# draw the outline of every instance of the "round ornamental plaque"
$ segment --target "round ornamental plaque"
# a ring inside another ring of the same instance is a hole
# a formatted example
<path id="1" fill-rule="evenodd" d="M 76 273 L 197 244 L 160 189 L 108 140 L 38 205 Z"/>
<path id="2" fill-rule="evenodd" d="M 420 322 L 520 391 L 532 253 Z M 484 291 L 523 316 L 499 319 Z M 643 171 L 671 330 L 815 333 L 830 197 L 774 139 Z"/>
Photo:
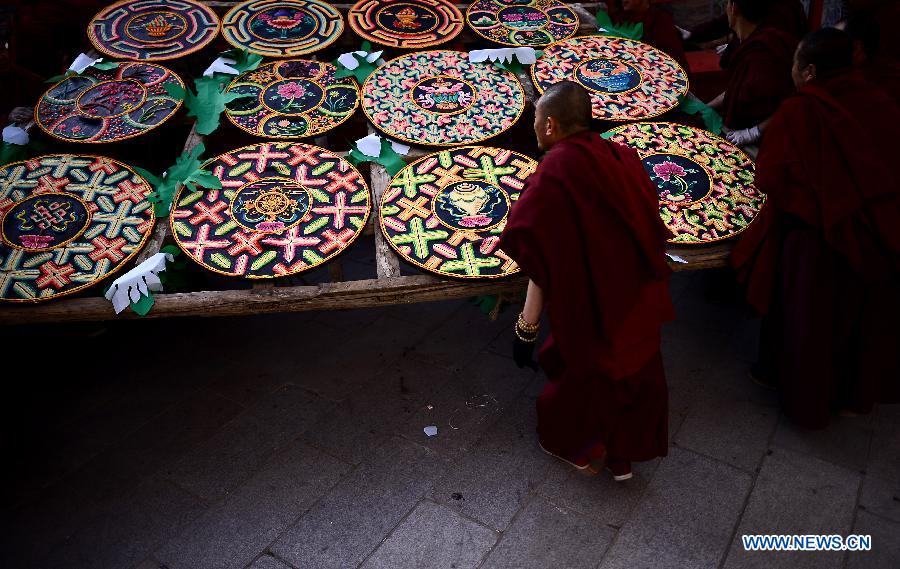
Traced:
<path id="1" fill-rule="evenodd" d="M 391 47 L 414 49 L 432 47 L 452 40 L 461 32 L 464 26 L 462 14 L 454 4 L 445 0 L 362 0 L 351 8 L 348 14 L 349 25 L 359 36 L 374 43 Z"/>
<path id="2" fill-rule="evenodd" d="M 336 68 L 329 63 L 306 60 L 286 60 L 263 65 L 236 78 L 228 88 L 228 92 L 253 96 L 237 99 L 227 104 L 226 115 L 233 124 L 249 133 L 266 138 L 285 139 L 315 136 L 325 133 L 349 119 L 359 105 L 359 93 L 355 82 L 350 78 L 338 79 L 334 77 Z"/>
<path id="3" fill-rule="evenodd" d="M 576 13 L 563 2 L 555 0 L 477 0 L 470 5 L 466 15 L 468 24 L 476 33 L 489 40 L 503 45 L 540 47 L 572 37 L 577 32 L 580 22 Z"/>
<path id="4" fill-rule="evenodd" d="M 393 59 L 374 71 L 362 87 L 363 109 L 374 126 L 390 136 L 410 143 L 443 146 L 459 145 L 483 141 L 507 130 L 517 121 L 524 109 L 525 98 L 521 85 L 515 76 L 488 63 L 471 63 L 464 52 L 437 50 L 413 53 Z"/>
<path id="5" fill-rule="evenodd" d="M 249 0 L 234 7 L 223 18 L 223 36 L 227 42 L 238 48 L 246 49 L 253 53 L 276 58 L 294 57 L 311 53 L 324 48 L 337 40 L 343 30 L 343 18 L 336 8 L 319 0 Z"/>
<path id="6" fill-rule="evenodd" d="M 383 195 L 380 207 L 381 228 L 388 242 L 407 262 L 440 276 L 471 279 L 504 277 L 518 272 L 518 265 L 497 247 L 511 207 L 519 197 L 526 180 L 536 169 L 537 163 L 529 157 L 511 151 L 495 148 L 470 146 L 451 149 L 432 154 L 410 164 L 396 175 Z"/>
<path id="7" fill-rule="evenodd" d="M 0 227 L 2 234 L 0 245 L 0 301 L 44 301 L 76 293 L 102 280 L 116 272 L 141 250 L 152 229 L 155 220 L 152 205 L 145 199 L 152 189 L 146 181 L 123 163 L 107 158 L 92 156 L 63 154 L 42 156 L 0 167 Z"/>
<path id="8" fill-rule="evenodd" d="M 150 63 L 123 63 L 111 70 L 87 69 L 84 74 L 65 78 L 45 92 L 35 109 L 35 123 L 52 137 L 71 142 L 106 143 L 133 138 L 157 127 L 174 115 L 183 102 L 167 94 L 166 85 L 184 86 L 181 79 L 166 68 Z"/>
<path id="9" fill-rule="evenodd" d="M 680 98 L 688 92 L 688 77 L 677 62 L 665 53 L 647 44 L 633 40 L 603 36 L 585 36 L 567 40 L 547 47 L 542 56 L 530 69 L 534 83 L 540 92 L 561 81 L 570 80 L 582 85 L 591 95 L 594 118 L 611 121 L 630 121 L 645 120 L 661 115 L 677 106 Z"/>
<path id="10" fill-rule="evenodd" d="M 213 41 L 219 30 L 219 19 L 213 11 L 202 3 L 190 0 L 126 0 L 111 5 L 100 11 L 89 24 L 88 33 L 91 42 L 98 51 L 115 58 L 138 60 L 160 60 L 173 59 L 198 51 Z"/>
<path id="11" fill-rule="evenodd" d="M 327 150 L 316 146 L 285 142 L 266 142 L 237 149 L 210 160 L 204 167 L 222 181 L 223 190 L 181 190 L 175 199 L 171 218 L 172 232 L 179 246 L 189 257 L 208 270 L 225 275 L 255 279 L 286 276 L 310 270 L 331 260 L 347 248 L 362 232 L 371 208 L 369 189 L 359 172 L 348 162 Z"/>
<path id="12" fill-rule="evenodd" d="M 609 131 L 610 140 L 633 147 L 638 153 L 646 171 L 657 187 L 660 204 L 660 214 L 667 227 L 676 235 L 670 242 L 689 244 L 714 242 L 732 237 L 742 232 L 752 221 L 763 206 L 766 197 L 754 187 L 754 164 L 739 148 L 707 131 L 673 123 L 655 122 L 624 125 Z"/>

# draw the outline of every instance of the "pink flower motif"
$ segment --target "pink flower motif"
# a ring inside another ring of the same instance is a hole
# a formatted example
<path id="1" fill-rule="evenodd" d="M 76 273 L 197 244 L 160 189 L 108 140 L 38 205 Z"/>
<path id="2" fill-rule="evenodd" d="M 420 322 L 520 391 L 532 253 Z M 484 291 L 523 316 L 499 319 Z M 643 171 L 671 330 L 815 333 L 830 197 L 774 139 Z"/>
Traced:
<path id="1" fill-rule="evenodd" d="M 682 167 L 670 161 L 666 161 L 653 166 L 653 173 L 665 182 L 668 182 L 674 176 L 683 177 L 686 173 Z"/>
<path id="2" fill-rule="evenodd" d="M 290 121 L 286 120 L 281 120 L 277 122 L 277 125 L 284 128 L 288 127 L 291 125 Z"/>
<path id="3" fill-rule="evenodd" d="M 303 97 L 306 92 L 305 88 L 299 83 L 285 83 L 278 86 L 277 91 L 281 97 L 293 99 Z"/>

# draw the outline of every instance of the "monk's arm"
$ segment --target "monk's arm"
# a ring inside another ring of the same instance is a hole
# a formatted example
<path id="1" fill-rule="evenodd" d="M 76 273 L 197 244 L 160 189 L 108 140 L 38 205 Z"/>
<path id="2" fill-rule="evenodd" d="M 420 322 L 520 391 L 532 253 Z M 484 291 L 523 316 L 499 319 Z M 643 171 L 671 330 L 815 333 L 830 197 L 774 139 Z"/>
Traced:
<path id="1" fill-rule="evenodd" d="M 708 106 L 716 110 L 721 109 L 723 107 L 725 95 L 726 93 L 723 91 L 722 93 L 708 103 Z"/>
<path id="2" fill-rule="evenodd" d="M 529 280 L 525 302 L 522 315 L 525 321 L 530 324 L 535 324 L 540 321 L 540 317 L 543 307 L 543 292 L 533 281 Z"/>

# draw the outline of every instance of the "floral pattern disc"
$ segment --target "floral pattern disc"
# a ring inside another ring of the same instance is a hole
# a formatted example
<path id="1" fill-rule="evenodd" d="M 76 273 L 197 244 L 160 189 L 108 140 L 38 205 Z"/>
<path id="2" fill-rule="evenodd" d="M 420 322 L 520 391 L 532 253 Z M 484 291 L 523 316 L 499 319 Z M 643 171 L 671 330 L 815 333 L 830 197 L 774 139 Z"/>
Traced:
<path id="1" fill-rule="evenodd" d="M 370 191 L 361 174 L 346 160 L 323 148 L 292 142 L 267 142 L 235 149 L 211 160 L 203 167 L 221 180 L 223 188 L 219 190 L 181 190 L 174 200 L 171 218 L 172 232 L 179 247 L 193 260 L 208 270 L 224 275 L 254 279 L 282 277 L 307 271 L 331 260 L 349 247 L 362 232 L 371 209 Z"/>
<path id="2" fill-rule="evenodd" d="M 149 236 L 155 221 L 153 208 L 146 198 L 152 189 L 144 179 L 124 164 L 109 158 L 81 155 L 62 154 L 42 156 L 25 161 L 12 163 L 0 168 L 0 226 L 2 233 L 0 244 L 0 301 L 25 302 L 44 301 L 76 293 L 115 273 L 140 251 Z"/>
<path id="3" fill-rule="evenodd" d="M 253 53 L 276 58 L 293 57 L 311 53 L 330 45 L 341 35 L 344 25 L 340 12 L 328 3 L 318 0 L 250 0 L 234 7 L 223 18 L 223 37 L 233 46 L 246 49 Z"/>
<path id="4" fill-rule="evenodd" d="M 111 5 L 100 11 L 91 22 L 88 29 L 89 38 L 98 51 L 116 58 L 138 60 L 161 60 L 177 58 L 200 50 L 214 40 L 219 30 L 219 20 L 213 10 L 199 2 L 188 0 L 126 0 Z"/>
<path id="5" fill-rule="evenodd" d="M 501 44 L 515 46 L 543 46 L 569 38 L 577 32 L 580 22 L 576 13 L 564 3 L 556 0 L 476 0 L 470 6 L 466 15 L 469 26 L 477 33 L 488 40 Z"/>
<path id="6" fill-rule="evenodd" d="M 629 39 L 604 36 L 585 36 L 571 39 L 549 46 L 531 69 L 534 83 L 541 92 L 558 82 L 570 80 L 583 85 L 591 94 L 594 118 L 612 121 L 629 121 L 646 120 L 660 115 L 678 106 L 680 97 L 689 92 L 687 75 L 677 62 L 665 53 L 647 44 Z"/>
<path id="7" fill-rule="evenodd" d="M 464 26 L 462 14 L 454 4 L 446 0 L 361 0 L 348 11 L 348 21 L 352 29 L 361 37 L 377 44 L 393 47 L 415 49 L 435 46 L 453 39 L 461 32 Z"/>
<path id="8" fill-rule="evenodd" d="M 536 169 L 537 162 L 526 156 L 499 148 L 469 146 L 446 150 L 429 155 L 412 163 L 398 173 L 383 194 L 380 209 L 381 228 L 388 242 L 407 262 L 440 276 L 470 279 L 500 278 L 519 272 L 518 265 L 498 248 L 499 237 L 505 227 L 510 209 L 518 199 L 527 179 Z"/>
<path id="9" fill-rule="evenodd" d="M 58 139 L 88 143 L 107 143 L 135 137 L 159 126 L 176 112 L 182 102 L 168 94 L 165 85 L 183 86 L 181 79 L 166 68 L 150 63 L 124 63 L 110 70 L 87 69 L 84 74 L 64 79 L 49 89 L 41 98 L 35 110 L 35 122 L 44 131 Z"/>
<path id="10" fill-rule="evenodd" d="M 436 50 L 413 53 L 393 59 L 373 72 L 363 85 L 363 109 L 374 126 L 388 135 L 410 143 L 440 146 L 447 146 L 478 142 L 495 136 L 510 128 L 519 118 L 524 109 L 525 97 L 520 83 L 514 75 L 489 63 L 471 63 L 464 52 Z"/>
<path id="11" fill-rule="evenodd" d="M 676 235 L 670 242 L 689 244 L 713 242 L 733 237 L 746 229 L 763 206 L 766 197 L 754 187 L 754 164 L 742 151 L 725 140 L 706 131 L 673 123 L 656 122 L 631 124 L 611 129 L 606 135 L 613 141 L 635 148 L 652 181 L 657 185 L 660 204 L 660 214 L 667 227 Z"/>
<path id="12" fill-rule="evenodd" d="M 306 60 L 288 60 L 263 65 L 236 78 L 228 88 L 228 92 L 253 96 L 237 99 L 227 104 L 226 113 L 231 122 L 240 128 L 254 135 L 270 138 L 283 139 L 314 136 L 327 132 L 350 118 L 359 103 L 358 89 L 352 78 L 336 79 L 334 75 L 336 68 L 329 63 Z"/>

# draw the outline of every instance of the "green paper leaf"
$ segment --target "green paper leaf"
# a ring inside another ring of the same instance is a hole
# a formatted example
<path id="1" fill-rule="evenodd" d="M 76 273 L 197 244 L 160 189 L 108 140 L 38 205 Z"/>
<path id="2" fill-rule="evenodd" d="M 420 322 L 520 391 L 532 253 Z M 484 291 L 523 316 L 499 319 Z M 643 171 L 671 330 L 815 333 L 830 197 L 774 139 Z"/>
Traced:
<path id="1" fill-rule="evenodd" d="M 177 157 L 175 164 L 166 170 L 165 176 L 158 177 L 142 169 L 135 169 L 138 173 L 146 178 L 154 187 L 155 191 L 148 196 L 148 200 L 155 205 L 155 214 L 160 217 L 168 217 L 173 199 L 179 187 L 184 186 L 192 187 L 196 185 L 211 189 L 222 189 L 221 181 L 211 173 L 202 170 L 200 157 L 205 151 L 205 146 L 201 143 Z"/>
<path id="2" fill-rule="evenodd" d="M 44 152 L 44 145 L 37 141 L 31 139 L 27 145 L 20 145 L 4 142 L 0 148 L 0 167 L 13 162 L 25 160 L 38 155 Z"/>
<path id="3" fill-rule="evenodd" d="M 152 308 L 155 302 L 151 292 L 149 295 L 142 295 L 138 302 L 132 302 L 130 306 L 133 312 L 134 312 L 140 316 L 146 316 Z"/>
<path id="4" fill-rule="evenodd" d="M 115 69 L 119 67 L 119 63 L 112 61 L 100 61 L 102 62 L 97 62 L 90 66 L 100 70 L 108 70 Z"/>
<path id="5" fill-rule="evenodd" d="M 610 130 L 601 134 L 601 138 L 608 140 L 613 137 L 616 133 L 614 130 Z"/>
<path id="6" fill-rule="evenodd" d="M 358 64 L 356 68 L 351 70 L 347 68 L 336 59 L 331 63 L 338 69 L 335 73 L 335 78 L 339 79 L 353 76 L 361 86 L 365 81 L 378 67 L 377 62 L 373 63 L 367 61 L 366 57 L 372 51 L 372 46 L 368 41 L 364 41 L 358 51 L 364 51 L 367 55 L 361 56 L 351 52 L 351 55 Z"/>
<path id="7" fill-rule="evenodd" d="M 209 189 L 222 189 L 222 183 L 220 179 L 210 172 L 199 170 L 193 173 L 189 178 L 188 182 L 192 182 L 202 187 Z"/>
<path id="8" fill-rule="evenodd" d="M 524 72 L 524 69 L 521 63 L 514 57 L 510 62 L 505 62 L 500 60 L 492 61 L 493 64 L 501 69 L 508 71 L 516 75 L 518 75 Z"/>
<path id="9" fill-rule="evenodd" d="M 185 106 L 188 110 L 188 116 L 196 117 L 196 133 L 207 136 L 217 129 L 220 123 L 220 114 L 225 111 L 226 104 L 234 100 L 252 96 L 251 94 L 224 93 L 224 85 L 217 77 L 200 77 L 195 80 L 196 94 L 190 90 L 173 84 L 166 84 L 165 88 L 170 95 L 184 101 Z"/>
<path id="10" fill-rule="evenodd" d="M 635 40 L 641 40 L 644 32 L 643 23 L 624 23 L 617 25 L 612 22 L 608 13 L 604 10 L 599 10 L 596 15 L 596 20 L 598 27 L 607 31 L 599 30 L 600 34 L 612 37 L 618 37 Z"/>
<path id="11" fill-rule="evenodd" d="M 685 95 L 679 98 L 680 106 L 677 108 L 686 114 L 692 115 L 699 114 L 702 119 L 707 130 L 717 135 L 721 134 L 723 125 L 723 119 L 716 111 L 695 97 L 690 97 Z"/>
<path id="12" fill-rule="evenodd" d="M 49 78 L 44 83 L 52 83 L 54 84 L 63 80 L 69 77 L 76 75 L 73 71 L 68 71 L 63 74 L 56 75 Z"/>
<path id="13" fill-rule="evenodd" d="M 221 56 L 236 61 L 230 66 L 242 73 L 248 71 L 257 69 L 264 58 L 260 54 L 250 53 L 246 48 L 235 48 L 222 53 Z"/>
<path id="14" fill-rule="evenodd" d="M 500 301 L 499 295 L 483 295 L 479 296 L 473 297 L 469 301 L 476 305 L 483 314 L 489 314 L 493 311 Z"/>
<path id="15" fill-rule="evenodd" d="M 394 150 L 390 141 L 386 139 L 381 139 L 381 148 L 379 156 L 375 161 L 385 167 L 386 172 L 393 177 L 401 170 L 406 167 L 406 163 L 398 153 Z"/>

